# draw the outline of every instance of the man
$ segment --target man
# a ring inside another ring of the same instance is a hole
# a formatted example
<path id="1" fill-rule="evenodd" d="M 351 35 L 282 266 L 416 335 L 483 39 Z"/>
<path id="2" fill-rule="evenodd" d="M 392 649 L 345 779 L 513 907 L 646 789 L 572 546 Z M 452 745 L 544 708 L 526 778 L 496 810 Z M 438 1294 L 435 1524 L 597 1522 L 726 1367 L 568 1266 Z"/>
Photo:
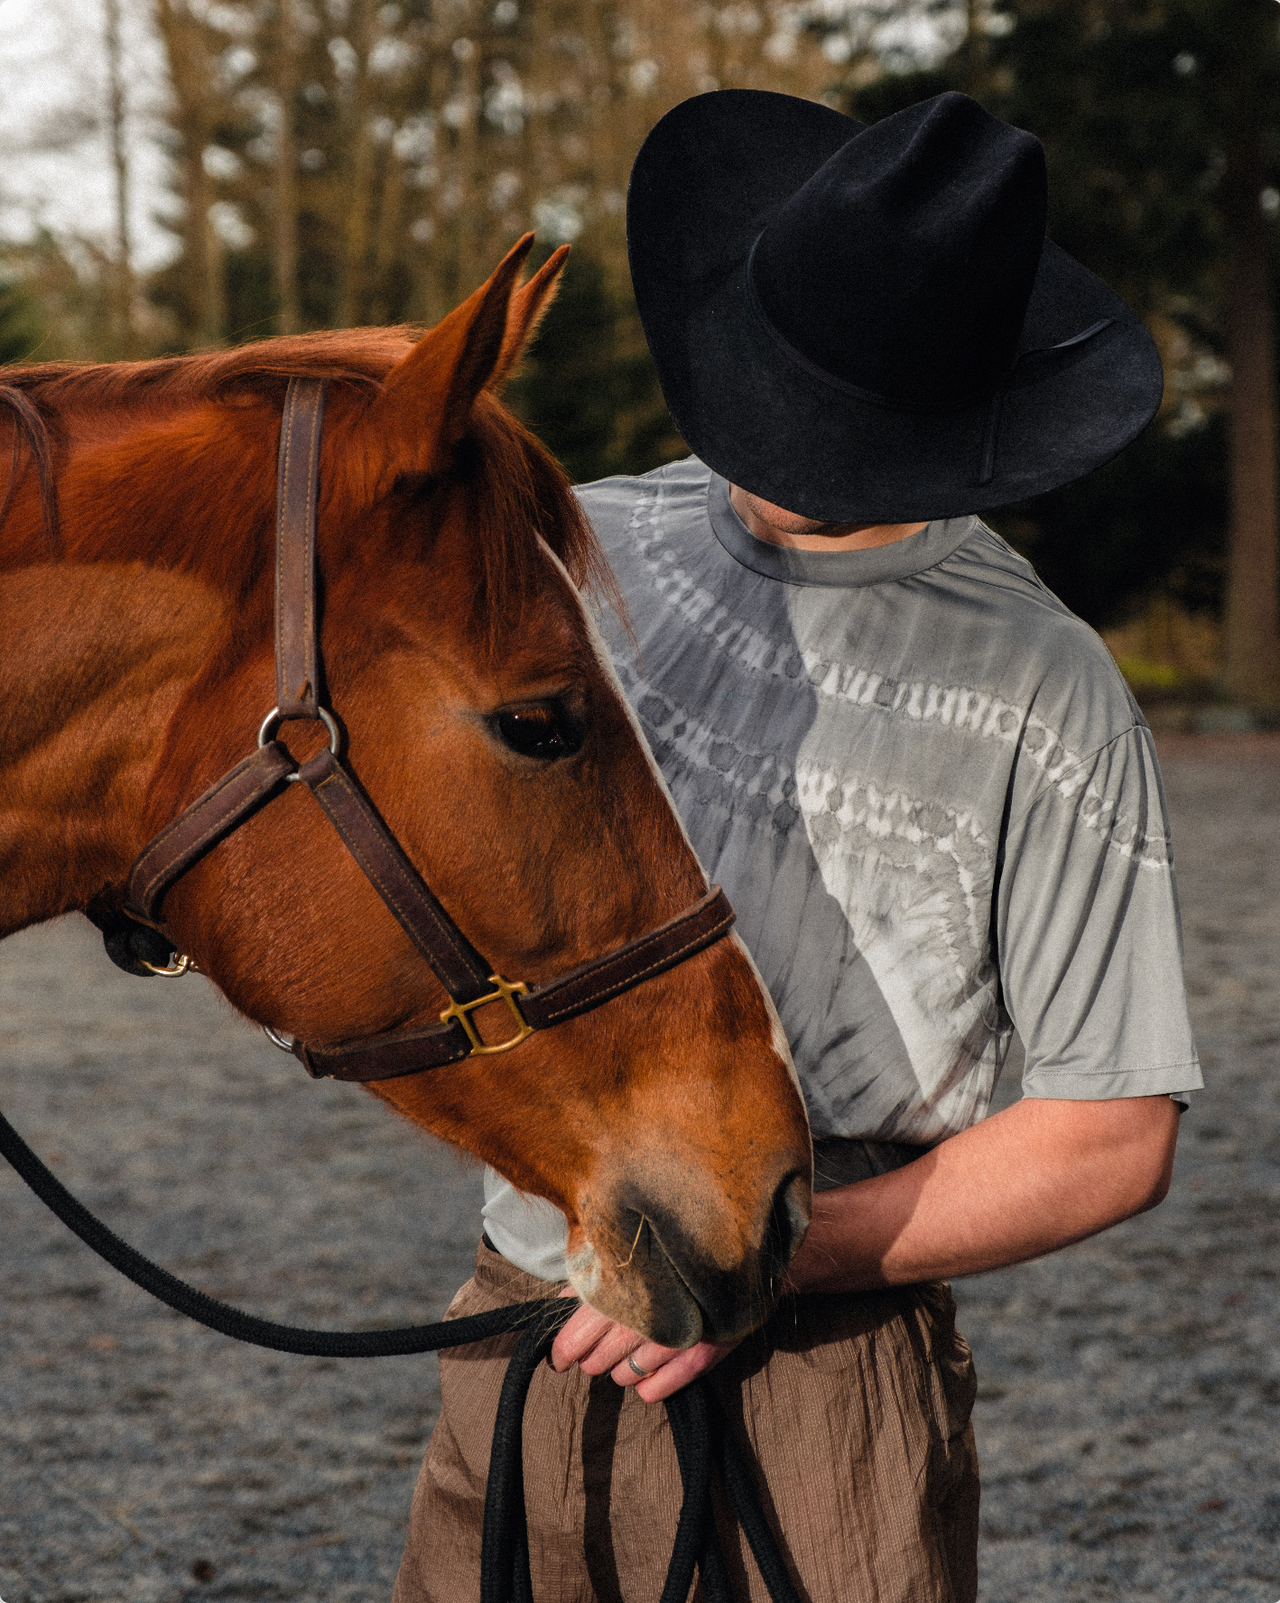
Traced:
<path id="1" fill-rule="evenodd" d="M 659 1401 L 706 1369 L 730 1420 L 762 1465 L 768 1509 L 803 1596 L 954 1603 L 976 1596 L 977 1477 L 969 1417 L 974 1376 L 944 1280 L 1048 1253 L 1158 1203 L 1168 1186 L 1181 1095 L 1201 1085 L 1182 989 L 1179 933 L 1162 797 L 1148 730 L 1101 644 L 973 514 L 1066 484 L 1114 455 L 1146 425 L 1161 399 L 1160 362 L 1142 325 L 1102 283 L 1045 240 L 1045 175 L 1041 147 L 960 95 L 945 95 L 865 129 L 819 104 L 728 90 L 687 101 L 656 126 L 635 164 L 627 220 L 636 296 L 670 409 L 696 456 L 637 480 L 610 480 L 580 492 L 627 597 L 636 643 L 614 630 L 617 666 L 708 873 L 726 887 L 790 1039 L 813 1126 L 817 1194 L 811 1231 L 788 1273 L 792 1298 L 738 1349 L 667 1350 L 583 1307 L 562 1331 L 530 1401 L 530 1530 L 536 1596 L 573 1601 L 658 1596 L 679 1497 Z M 446 1407 L 421 1477 L 396 1603 L 472 1595 L 487 1441 L 504 1360 L 497 1348 L 441 1362 Z M 488 1177 L 485 1248 L 457 1313 L 518 1299 L 565 1275 L 560 1216 Z M 1026 1052 L 1023 1101 L 983 1121 L 1015 1029 Z M 766 1595 L 742 1544 L 721 1521 L 739 1595 Z"/>

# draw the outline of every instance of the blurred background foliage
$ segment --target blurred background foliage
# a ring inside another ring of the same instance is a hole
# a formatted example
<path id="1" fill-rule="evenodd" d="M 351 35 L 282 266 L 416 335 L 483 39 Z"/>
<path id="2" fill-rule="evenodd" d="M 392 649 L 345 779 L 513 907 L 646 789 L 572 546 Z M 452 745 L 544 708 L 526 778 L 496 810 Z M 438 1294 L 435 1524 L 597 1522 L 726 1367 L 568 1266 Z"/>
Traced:
<path id="1" fill-rule="evenodd" d="M 1273 315 L 1280 208 L 1280 15 L 1273 0 L 645 0 L 99 0 L 109 87 L 100 120 L 120 197 L 116 238 L 106 244 L 39 233 L 0 246 L 0 356 L 124 357 L 190 349 L 303 329 L 386 322 L 432 323 L 482 280 L 514 239 L 533 226 L 543 255 L 562 239 L 576 244 L 561 294 L 509 398 L 577 480 L 647 469 L 685 452 L 663 404 L 631 299 L 622 226 L 627 172 L 648 127 L 681 98 L 716 87 L 761 87 L 817 98 L 869 122 L 946 88 L 960 88 L 1043 140 L 1050 170 L 1050 235 L 1116 287 L 1146 318 L 1166 360 L 1166 398 L 1157 424 L 1115 463 L 1081 483 L 990 519 L 1076 612 L 1113 635 L 1132 681 L 1145 691 L 1217 691 L 1241 703 L 1280 703 L 1276 584 L 1276 376 Z M 121 5 L 144 5 L 167 75 L 159 129 L 172 191 L 156 208 L 174 243 L 167 266 L 136 272 L 127 223 L 129 91 L 117 48 Z"/>
<path id="2" fill-rule="evenodd" d="M 930 68 L 845 81 L 841 109 L 870 122 L 946 88 L 962 89 L 1043 141 L 1049 168 L 1050 236 L 1113 285 L 1147 320 L 1165 358 L 1166 393 L 1157 424 L 1112 465 L 1078 484 L 993 517 L 993 524 L 1031 556 L 1047 583 L 1087 620 L 1102 627 L 1161 619 L 1161 628 L 1129 629 L 1124 652 L 1131 678 L 1147 691 L 1198 681 L 1246 704 L 1280 705 L 1277 569 L 1275 305 L 1280 163 L 1280 22 L 1262 0 L 1001 0 L 965 37 L 950 55 Z M 1205 616 L 1222 621 L 1214 648 L 1206 652 Z"/>

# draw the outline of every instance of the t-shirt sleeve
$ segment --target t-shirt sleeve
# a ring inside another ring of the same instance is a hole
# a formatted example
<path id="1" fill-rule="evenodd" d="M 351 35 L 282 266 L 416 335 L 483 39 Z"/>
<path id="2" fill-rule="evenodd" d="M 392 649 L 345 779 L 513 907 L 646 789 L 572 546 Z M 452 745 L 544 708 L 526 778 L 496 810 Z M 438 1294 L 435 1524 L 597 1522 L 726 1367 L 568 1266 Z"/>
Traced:
<path id="1" fill-rule="evenodd" d="M 1182 969 L 1182 942 L 1165 804 L 1150 732 L 1137 725 L 1069 768 L 1024 770 L 1025 800 L 1020 808 L 1016 785 L 996 904 L 997 936 L 1004 1001 L 1026 1049 L 1023 1090 L 1027 1096 L 1084 1100 L 1183 1092 L 1203 1087 L 1188 1015 Z"/>

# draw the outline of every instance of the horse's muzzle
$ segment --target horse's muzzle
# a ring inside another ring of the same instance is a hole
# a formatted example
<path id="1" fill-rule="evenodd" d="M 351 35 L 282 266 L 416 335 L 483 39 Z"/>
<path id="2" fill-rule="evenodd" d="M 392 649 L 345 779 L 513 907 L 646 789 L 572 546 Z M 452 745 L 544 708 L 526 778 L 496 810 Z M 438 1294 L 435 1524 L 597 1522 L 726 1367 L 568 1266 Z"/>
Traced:
<path id="1" fill-rule="evenodd" d="M 686 1348 L 701 1340 L 728 1342 L 739 1340 L 766 1321 L 781 1295 L 783 1274 L 809 1227 L 811 1195 L 809 1177 L 792 1170 L 781 1178 L 764 1213 L 745 1234 L 733 1231 L 724 1206 L 712 1210 L 693 1187 L 681 1197 L 628 1184 L 616 1199 L 610 1226 L 590 1232 L 595 1239 L 569 1255 L 575 1287 L 595 1309 L 667 1347 Z M 625 1243 L 619 1253 L 603 1242 Z"/>

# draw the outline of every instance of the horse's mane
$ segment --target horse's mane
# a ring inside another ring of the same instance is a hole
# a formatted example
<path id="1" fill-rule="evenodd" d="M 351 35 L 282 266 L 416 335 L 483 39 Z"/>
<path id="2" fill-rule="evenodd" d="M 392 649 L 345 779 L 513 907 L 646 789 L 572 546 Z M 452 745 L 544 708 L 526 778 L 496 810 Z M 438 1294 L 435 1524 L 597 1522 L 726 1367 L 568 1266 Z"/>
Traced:
<path id="1" fill-rule="evenodd" d="M 392 366 L 404 356 L 421 331 L 407 326 L 314 332 L 253 342 L 238 347 L 141 361 L 110 363 L 51 362 L 14 365 L 2 369 L 4 388 L 26 394 L 35 393 L 42 408 L 57 411 L 74 406 L 96 408 L 219 399 L 238 387 L 268 392 L 273 381 L 308 375 L 376 389 Z"/>
<path id="2" fill-rule="evenodd" d="M 206 402 L 242 405 L 255 397 L 280 403 L 289 378 L 312 376 L 374 396 L 391 368 L 405 356 L 421 330 L 392 327 L 316 332 L 255 342 L 237 348 L 127 363 L 46 362 L 0 368 L 0 404 L 11 413 L 15 426 L 12 470 L 0 510 L 1 528 L 24 472 L 20 451 L 24 443 L 37 473 L 47 537 L 56 551 L 59 545 L 55 461 L 71 413 L 136 410 L 155 418 L 172 408 Z M 478 398 L 456 468 L 473 498 L 484 560 L 484 603 L 491 614 L 518 612 L 531 593 L 538 563 L 537 536 L 542 535 L 578 585 L 597 589 L 617 604 L 617 590 L 600 547 L 560 468 L 541 444 L 487 391 Z"/>

